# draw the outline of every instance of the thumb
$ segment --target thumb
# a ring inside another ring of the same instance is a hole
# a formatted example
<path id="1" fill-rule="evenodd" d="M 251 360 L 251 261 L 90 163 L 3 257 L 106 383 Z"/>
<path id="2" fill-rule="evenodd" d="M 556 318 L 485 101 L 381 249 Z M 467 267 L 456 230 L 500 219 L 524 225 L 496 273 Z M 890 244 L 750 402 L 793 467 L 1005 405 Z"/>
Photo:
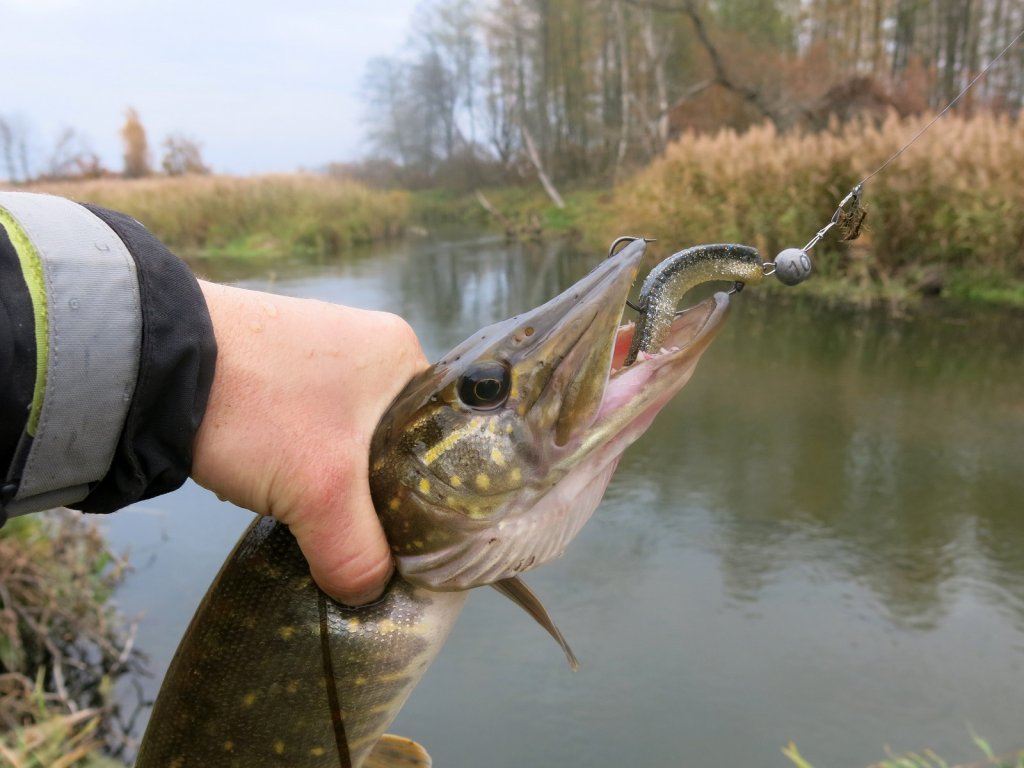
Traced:
<path id="1" fill-rule="evenodd" d="M 393 565 L 390 550 L 374 509 L 367 489 L 357 493 L 351 486 L 343 499 L 339 499 L 329 510 L 298 510 L 290 527 L 310 567 L 311 575 L 318 586 L 332 598 L 344 604 L 354 606 L 373 602 L 381 596 L 393 571 Z"/>

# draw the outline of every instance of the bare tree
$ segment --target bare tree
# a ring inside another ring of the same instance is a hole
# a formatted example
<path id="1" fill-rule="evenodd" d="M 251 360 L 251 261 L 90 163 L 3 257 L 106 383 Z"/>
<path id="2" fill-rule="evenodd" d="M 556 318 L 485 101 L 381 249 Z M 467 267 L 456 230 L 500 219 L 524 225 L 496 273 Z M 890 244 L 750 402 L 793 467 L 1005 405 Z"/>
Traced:
<path id="1" fill-rule="evenodd" d="M 170 176 L 193 175 L 205 175 L 210 173 L 210 168 L 203 162 L 201 143 L 180 133 L 175 133 L 168 136 L 163 143 L 164 152 L 161 164 L 164 173 Z"/>
<path id="2" fill-rule="evenodd" d="M 98 155 L 92 149 L 87 140 L 73 128 L 65 127 L 61 132 L 47 161 L 43 177 L 50 179 L 95 178 L 106 174 Z"/>
<path id="3" fill-rule="evenodd" d="M 481 158 L 530 176 L 543 174 L 552 188 L 576 177 L 615 177 L 663 152 L 672 131 L 746 127 L 766 119 L 785 129 L 796 123 L 812 127 L 827 126 L 829 116 L 879 115 L 891 107 L 905 114 L 943 105 L 996 57 L 1024 25 L 1024 3 L 1015 0 L 595 0 L 426 0 L 415 20 L 416 33 L 402 55 L 372 69 L 373 139 L 383 155 L 432 178 L 453 156 Z M 963 106 L 985 105 L 1014 112 L 1024 106 L 1024 42 L 1004 55 Z"/>
<path id="4" fill-rule="evenodd" d="M 28 132 L 24 122 L 15 118 L 0 116 L 0 151 L 2 155 L 7 177 L 12 183 L 25 183 L 32 179 L 29 157 Z"/>

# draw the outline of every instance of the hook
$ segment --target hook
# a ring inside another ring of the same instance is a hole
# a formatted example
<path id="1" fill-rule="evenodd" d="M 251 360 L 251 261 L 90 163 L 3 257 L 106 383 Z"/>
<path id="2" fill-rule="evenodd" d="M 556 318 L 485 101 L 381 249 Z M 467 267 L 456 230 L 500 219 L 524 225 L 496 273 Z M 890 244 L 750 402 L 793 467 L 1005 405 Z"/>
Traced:
<path id="1" fill-rule="evenodd" d="M 638 236 L 620 236 L 612 243 L 609 249 L 607 259 L 615 255 L 617 246 L 621 243 L 626 242 L 632 242 L 641 239 L 646 243 L 656 242 L 655 239 Z M 626 305 L 630 308 L 639 313 L 644 312 L 643 308 L 637 305 L 627 298 Z"/>

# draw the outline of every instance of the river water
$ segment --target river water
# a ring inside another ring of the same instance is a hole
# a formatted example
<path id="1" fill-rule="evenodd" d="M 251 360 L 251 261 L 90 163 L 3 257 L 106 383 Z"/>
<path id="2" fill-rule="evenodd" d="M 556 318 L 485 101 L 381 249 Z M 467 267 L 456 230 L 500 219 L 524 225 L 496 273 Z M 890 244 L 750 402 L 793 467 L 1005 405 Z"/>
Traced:
<path id="1" fill-rule="evenodd" d="M 391 730 L 424 742 L 440 768 L 548 766 L 788 766 L 779 749 L 793 740 L 815 768 L 862 767 L 893 751 L 933 749 L 952 761 L 979 755 L 971 743 L 971 727 L 1002 751 L 1024 746 L 1024 315 L 926 309 L 907 319 L 830 309 L 801 298 L 797 287 L 784 296 L 766 296 L 751 288 L 735 298 L 732 316 L 690 383 L 624 458 L 601 507 L 563 558 L 527 578 L 574 647 L 582 667 L 572 674 L 555 644 L 516 607 L 490 589 L 474 594 L 448 645 Z M 480 326 L 537 305 L 582 276 L 602 254 L 577 254 L 559 246 L 508 246 L 494 239 L 467 237 L 394 246 L 337 260 L 197 264 L 200 273 L 244 286 L 397 312 L 413 323 L 430 357 L 437 357 Z M 142 617 L 137 644 L 151 655 L 154 690 L 201 595 L 250 516 L 190 484 L 173 494 L 140 504 L 105 521 L 115 547 L 130 548 L 137 569 L 118 594 L 125 612 Z"/>

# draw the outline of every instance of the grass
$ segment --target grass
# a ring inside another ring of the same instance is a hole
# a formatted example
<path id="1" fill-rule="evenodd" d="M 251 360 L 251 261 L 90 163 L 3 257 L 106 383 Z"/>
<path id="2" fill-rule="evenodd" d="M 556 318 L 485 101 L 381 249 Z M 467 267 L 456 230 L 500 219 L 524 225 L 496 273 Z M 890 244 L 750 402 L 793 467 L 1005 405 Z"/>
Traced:
<path id="1" fill-rule="evenodd" d="M 409 217 L 409 194 L 402 192 L 375 191 L 352 181 L 312 174 L 291 174 L 248 177 L 206 176 L 160 177 L 136 180 L 105 179 L 32 185 L 31 190 L 51 193 L 125 212 L 139 220 L 169 247 L 183 254 L 235 256 L 296 253 L 333 254 L 359 244 L 399 237 L 404 233 Z"/>
<path id="2" fill-rule="evenodd" d="M 134 633 L 110 602 L 112 591 L 125 574 L 125 562 L 110 551 L 99 529 L 76 513 L 64 512 L 13 518 L 0 531 L 0 764 L 27 768 L 59 766 L 96 766 L 101 752 L 117 753 L 127 746 L 125 735 L 131 727 L 113 693 L 116 681 L 143 672 L 143 661 L 133 644 Z"/>
<path id="3" fill-rule="evenodd" d="M 982 754 L 983 758 L 966 763 L 950 764 L 932 751 L 928 750 L 920 753 L 911 752 L 899 754 L 891 754 L 883 761 L 872 764 L 870 768 L 1024 768 L 1024 749 L 998 756 L 988 742 L 971 730 L 972 741 Z M 791 742 L 781 752 L 798 768 L 815 768 L 812 764 L 801 755 L 796 745 Z"/>
<path id="4" fill-rule="evenodd" d="M 95 709 L 87 709 L 68 714 L 54 714 L 42 708 L 36 720 L 28 725 L 19 727 L 0 736 L 0 764 L 12 768 L 123 768 L 124 764 L 105 757 L 100 752 L 104 742 L 97 734 L 103 716 Z"/>

